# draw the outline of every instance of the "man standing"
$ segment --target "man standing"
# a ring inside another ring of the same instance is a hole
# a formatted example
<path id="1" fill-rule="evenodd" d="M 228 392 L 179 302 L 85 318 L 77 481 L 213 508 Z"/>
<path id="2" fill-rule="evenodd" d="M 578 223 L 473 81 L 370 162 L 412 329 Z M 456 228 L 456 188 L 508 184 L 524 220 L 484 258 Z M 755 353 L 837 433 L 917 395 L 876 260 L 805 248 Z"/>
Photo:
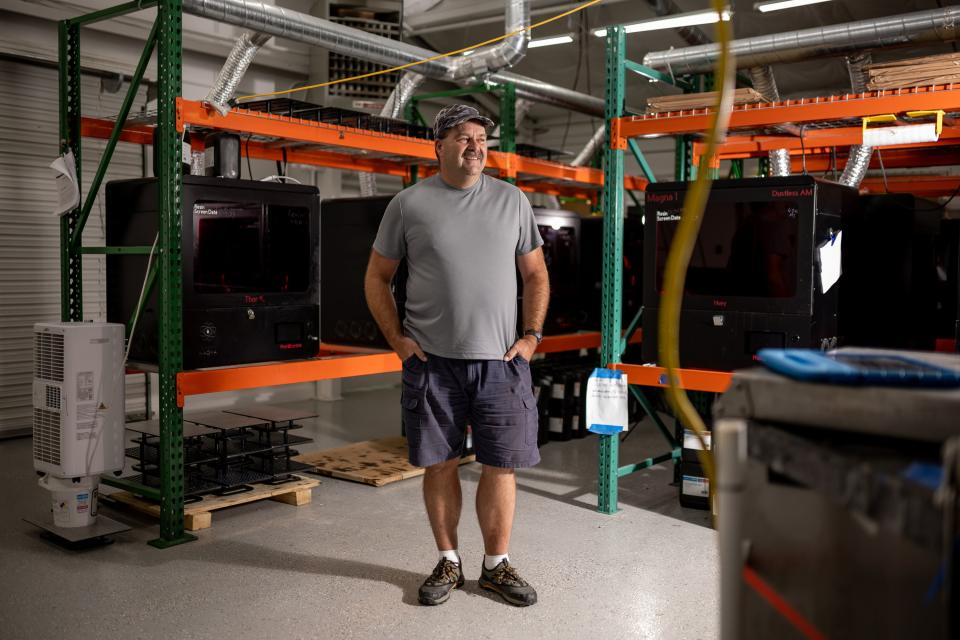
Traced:
<path id="1" fill-rule="evenodd" d="M 514 514 L 516 493 L 514 469 L 538 464 L 536 401 L 533 396 L 529 362 L 540 340 L 549 294 L 549 284 L 539 234 L 529 202 L 517 187 L 483 174 L 487 152 L 485 128 L 494 124 L 471 106 L 455 105 L 443 108 L 434 121 L 435 146 L 440 172 L 399 193 L 388 205 L 372 250 L 365 280 L 366 302 L 387 340 L 403 362 L 401 402 L 411 464 L 426 468 L 423 484 L 424 501 L 441 559 L 419 590 L 419 601 L 428 605 L 445 603 L 452 590 L 464 584 L 457 534 L 462 499 L 458 468 L 465 442 L 467 424 L 471 424 L 474 447 L 482 469 L 475 505 L 486 551 L 478 584 L 517 606 L 534 605 L 537 594 L 510 563 L 507 555 Z M 408 263 L 406 314 L 402 328 L 389 284 L 402 258 Z M 523 280 L 523 336 L 516 338 L 516 269 Z"/>

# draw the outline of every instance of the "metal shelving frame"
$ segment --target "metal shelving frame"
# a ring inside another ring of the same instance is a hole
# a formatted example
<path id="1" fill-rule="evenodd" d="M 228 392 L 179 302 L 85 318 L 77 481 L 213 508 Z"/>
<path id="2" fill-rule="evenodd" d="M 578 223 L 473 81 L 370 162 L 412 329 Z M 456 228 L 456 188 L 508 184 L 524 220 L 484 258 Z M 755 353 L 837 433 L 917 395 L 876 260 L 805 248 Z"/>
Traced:
<path id="1" fill-rule="evenodd" d="M 636 116 L 625 115 L 625 71 L 637 72 L 653 80 L 671 82 L 688 92 L 687 78 L 678 83 L 625 58 L 624 28 L 608 28 L 606 50 L 606 115 L 609 133 L 604 158 L 605 180 L 603 194 L 604 230 L 603 312 L 601 357 L 603 365 L 626 373 L 631 389 L 671 445 L 671 451 L 634 464 L 619 466 L 619 436 L 599 435 L 598 511 L 609 514 L 617 512 L 618 478 L 662 462 L 679 459 L 679 445 L 634 387 L 666 387 L 665 368 L 621 363 L 620 359 L 626 345 L 621 329 L 622 295 L 623 190 L 617 186 L 622 183 L 624 152 L 633 137 L 667 135 L 677 137 L 676 180 L 692 180 L 704 146 L 690 137 L 707 129 L 710 109 L 696 109 Z M 720 159 L 736 160 L 764 156 L 769 149 L 789 148 L 793 155 L 794 169 L 826 171 L 834 166 L 836 149 L 862 143 L 861 117 L 911 111 L 942 110 L 947 114 L 938 142 L 882 147 L 885 167 L 960 165 L 960 85 L 948 84 L 734 106 L 729 126 L 731 134 L 721 146 L 713 167 L 718 168 Z M 960 185 L 959 176 L 888 176 L 885 181 L 869 178 L 862 183 L 864 191 L 913 193 L 929 197 L 951 195 Z M 729 386 L 732 373 L 700 370 L 679 370 L 678 383 L 689 391 L 723 393 Z M 788 121 L 804 127 L 803 138 L 762 134 L 756 131 Z"/>
<path id="2" fill-rule="evenodd" d="M 188 395 L 396 371 L 401 365 L 395 354 L 321 344 L 321 356 L 310 360 L 199 371 L 182 371 L 181 145 L 185 131 L 226 130 L 249 134 L 251 139 L 241 146 L 250 157 L 402 176 L 408 180 L 418 168 L 428 170 L 435 161 L 432 141 L 237 109 L 224 116 L 212 114 L 198 102 L 182 99 L 182 0 L 136 0 L 59 23 L 59 124 L 61 153 L 72 152 L 81 177 L 82 137 L 94 137 L 108 140 L 94 178 L 81 205 L 61 217 L 61 313 L 63 321 L 82 321 L 81 261 L 84 254 L 149 254 L 152 247 L 82 247 L 83 228 L 118 141 L 152 145 L 156 133 L 159 192 L 159 235 L 154 260 L 147 278 L 146 299 L 156 283 L 160 286 L 159 404 L 161 480 L 159 490 L 120 478 L 104 477 L 102 482 L 160 501 L 160 536 L 149 543 L 161 549 L 197 539 L 184 531 L 183 404 Z M 80 79 L 80 27 L 156 6 L 157 16 L 116 120 L 83 117 L 81 110 Z M 521 189 L 593 200 L 604 179 L 603 173 L 592 167 L 575 167 L 545 160 L 516 156 L 511 118 L 515 95 L 510 85 L 498 88 L 509 120 L 503 125 L 507 146 L 488 154 L 488 165 L 506 179 L 516 179 Z M 158 58 L 156 131 L 147 125 L 126 122 L 143 75 L 155 48 Z M 539 350 L 546 352 L 600 347 L 600 332 L 546 337 Z M 622 176 L 618 177 L 621 189 L 644 190 L 646 179 Z"/>

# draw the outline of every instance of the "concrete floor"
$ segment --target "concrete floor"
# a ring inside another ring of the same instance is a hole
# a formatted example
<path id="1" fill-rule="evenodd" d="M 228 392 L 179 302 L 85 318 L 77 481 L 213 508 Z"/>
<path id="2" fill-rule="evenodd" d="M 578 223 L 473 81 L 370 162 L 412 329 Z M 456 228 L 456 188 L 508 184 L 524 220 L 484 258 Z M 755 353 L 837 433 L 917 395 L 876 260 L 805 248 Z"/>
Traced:
<path id="1" fill-rule="evenodd" d="M 130 638 L 404 638 L 469 636 L 483 638 L 714 638 L 718 629 L 716 543 L 706 512 L 681 509 L 667 465 L 629 476 L 620 482 L 620 512 L 610 517 L 595 512 L 597 442 L 594 437 L 545 445 L 539 467 L 518 472 L 518 509 L 510 559 L 539 591 L 539 604 L 526 609 L 514 608 L 476 587 L 483 547 L 472 507 L 480 468 L 474 464 L 462 467 L 465 511 L 461 523 L 461 553 L 465 562 L 466 587 L 437 608 L 417 605 L 417 587 L 437 561 L 421 498 L 419 478 L 377 488 L 324 477 L 309 506 L 295 507 L 269 501 L 214 512 L 212 528 L 200 532 L 198 541 L 161 551 L 145 544 L 159 533 L 155 521 L 104 506 L 102 513 L 134 527 L 107 547 L 79 552 L 63 550 L 20 519 L 42 514 L 50 496 L 38 487 L 32 467 L 30 438 L 0 441 L 0 569 L 0 637 L 9 640 L 51 638 L 91 639 Z M 398 433 L 399 389 L 383 389 L 348 394 L 343 401 L 287 403 L 299 407 L 314 406 L 321 415 L 300 432 L 317 442 L 300 450 L 323 449 Z M 661 436 L 646 422 L 621 447 L 622 464 L 665 451 Z"/>

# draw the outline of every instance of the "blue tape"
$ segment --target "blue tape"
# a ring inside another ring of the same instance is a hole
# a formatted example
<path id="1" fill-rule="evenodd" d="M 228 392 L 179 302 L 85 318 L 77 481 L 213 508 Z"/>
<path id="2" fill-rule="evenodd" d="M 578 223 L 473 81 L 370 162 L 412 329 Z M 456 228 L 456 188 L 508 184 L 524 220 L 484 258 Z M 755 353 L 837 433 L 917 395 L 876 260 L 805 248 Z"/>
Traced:
<path id="1" fill-rule="evenodd" d="M 601 378 L 620 379 L 622 376 L 622 372 L 617 370 L 613 370 L 604 368 L 595 368 L 593 372 L 590 377 Z"/>
<path id="2" fill-rule="evenodd" d="M 588 426 L 588 431 L 601 435 L 615 435 L 623 431 L 622 427 L 614 425 L 592 424 Z"/>

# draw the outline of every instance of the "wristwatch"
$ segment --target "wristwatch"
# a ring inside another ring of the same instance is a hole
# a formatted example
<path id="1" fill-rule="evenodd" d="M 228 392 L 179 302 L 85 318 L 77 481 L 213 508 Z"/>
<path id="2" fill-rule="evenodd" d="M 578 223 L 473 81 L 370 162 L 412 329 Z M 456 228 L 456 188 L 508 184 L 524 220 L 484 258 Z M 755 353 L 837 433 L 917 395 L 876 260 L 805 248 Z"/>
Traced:
<path id="1" fill-rule="evenodd" d="M 538 331 L 534 329 L 525 329 L 523 336 L 532 335 L 536 340 L 538 345 L 542 342 L 543 336 L 542 332 Z"/>

